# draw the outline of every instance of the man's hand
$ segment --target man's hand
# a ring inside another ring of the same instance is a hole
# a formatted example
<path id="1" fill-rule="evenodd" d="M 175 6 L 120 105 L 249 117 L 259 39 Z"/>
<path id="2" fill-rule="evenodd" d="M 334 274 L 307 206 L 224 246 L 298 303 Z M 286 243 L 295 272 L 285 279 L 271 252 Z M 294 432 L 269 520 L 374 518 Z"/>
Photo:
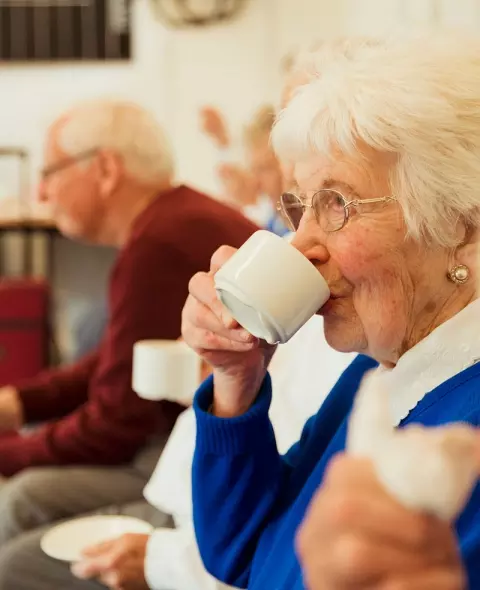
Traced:
<path id="1" fill-rule="evenodd" d="M 149 535 L 143 534 L 126 534 L 114 540 L 105 542 L 89 548 L 84 553 L 84 560 L 72 566 L 72 573 L 77 577 L 83 579 L 96 578 L 112 590 L 148 590 L 144 572 L 144 563 Z"/>
<path id="2" fill-rule="evenodd" d="M 200 112 L 200 122 L 201 130 L 209 137 L 213 140 L 218 147 L 223 148 L 229 147 L 230 142 L 227 127 L 222 114 L 216 109 L 212 107 L 203 107 Z"/>
<path id="3" fill-rule="evenodd" d="M 454 533 L 448 524 L 430 516 L 409 511 L 389 496 L 378 482 L 370 461 L 344 455 L 334 459 L 329 467 L 323 484 L 311 504 L 297 537 L 297 549 L 303 569 L 306 586 L 311 590 L 462 590 L 467 587 Z"/>
<path id="4" fill-rule="evenodd" d="M 242 208 L 246 206 L 254 204 L 257 200 L 259 195 L 258 185 L 254 178 L 249 172 L 234 164 L 223 164 L 218 167 L 218 174 L 223 186 L 223 198 L 228 202 L 237 207 Z"/>
<path id="5" fill-rule="evenodd" d="M 8 386 L 0 388 L 0 433 L 19 430 L 24 425 L 23 407 L 17 391 L 14 387 Z"/>

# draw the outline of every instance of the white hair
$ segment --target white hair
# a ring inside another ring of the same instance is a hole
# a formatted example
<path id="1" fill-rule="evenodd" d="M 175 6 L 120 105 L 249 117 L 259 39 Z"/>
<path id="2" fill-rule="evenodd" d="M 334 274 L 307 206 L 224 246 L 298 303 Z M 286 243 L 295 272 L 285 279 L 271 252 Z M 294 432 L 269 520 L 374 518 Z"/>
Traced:
<path id="1" fill-rule="evenodd" d="M 324 42 L 317 51 L 302 59 L 307 81 L 296 93 L 286 109 L 280 115 L 272 133 L 273 145 L 280 158 L 294 161 L 315 153 L 330 156 L 334 148 L 349 156 L 357 155 L 360 142 L 376 150 L 397 155 L 390 179 L 391 191 L 399 200 L 410 233 L 417 238 L 426 237 L 448 247 L 457 247 L 459 239 L 456 230 L 459 219 L 478 228 L 480 205 L 480 41 L 443 33 L 406 39 L 346 40 L 335 43 Z"/>
<path id="2" fill-rule="evenodd" d="M 60 148 L 70 156 L 92 149 L 110 149 L 121 156 L 126 170 L 136 180 L 149 183 L 161 182 L 172 177 L 174 170 L 174 163 L 169 141 L 159 124 L 152 114 L 134 103 L 111 100 L 97 100 L 83 103 L 75 107 L 62 118 L 57 140 Z"/>

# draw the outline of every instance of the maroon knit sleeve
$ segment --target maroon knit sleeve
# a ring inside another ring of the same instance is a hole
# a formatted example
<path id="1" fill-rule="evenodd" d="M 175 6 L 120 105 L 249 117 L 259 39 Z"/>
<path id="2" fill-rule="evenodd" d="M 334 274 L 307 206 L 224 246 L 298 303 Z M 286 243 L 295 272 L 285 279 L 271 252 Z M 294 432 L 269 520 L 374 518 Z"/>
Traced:
<path id="1" fill-rule="evenodd" d="M 97 367 L 99 354 L 98 350 L 82 358 L 74 364 L 44 371 L 34 378 L 14 384 L 21 399 L 26 422 L 37 422 L 49 420 L 64 416 L 73 411 L 87 400 L 89 383 Z"/>

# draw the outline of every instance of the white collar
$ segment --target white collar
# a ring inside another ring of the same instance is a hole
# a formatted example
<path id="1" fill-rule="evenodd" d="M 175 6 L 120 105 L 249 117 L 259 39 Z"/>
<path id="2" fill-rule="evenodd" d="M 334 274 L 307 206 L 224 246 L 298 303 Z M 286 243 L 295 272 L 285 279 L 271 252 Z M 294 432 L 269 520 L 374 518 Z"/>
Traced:
<path id="1" fill-rule="evenodd" d="M 480 299 L 477 299 L 452 318 L 440 326 L 401 357 L 396 366 L 390 370 L 381 367 L 377 368 L 378 375 L 384 383 L 384 387 L 389 396 L 391 414 L 395 427 L 410 413 L 427 394 L 441 384 L 480 360 Z"/>

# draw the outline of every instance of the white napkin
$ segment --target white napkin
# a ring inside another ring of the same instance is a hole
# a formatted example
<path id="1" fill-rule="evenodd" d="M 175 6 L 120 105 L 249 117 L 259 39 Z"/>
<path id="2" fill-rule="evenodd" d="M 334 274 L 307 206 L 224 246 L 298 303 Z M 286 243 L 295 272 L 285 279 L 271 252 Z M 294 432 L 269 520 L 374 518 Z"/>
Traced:
<path id="1" fill-rule="evenodd" d="M 359 390 L 350 419 L 347 443 L 347 451 L 355 455 L 371 458 L 379 479 L 389 493 L 407 508 L 430 513 L 448 521 L 453 520 L 464 507 L 478 478 L 480 466 L 480 436 L 473 427 L 461 424 L 432 428 L 413 425 L 397 431 L 392 424 L 387 394 L 382 385 L 381 373 L 373 371 L 364 378 Z"/>

